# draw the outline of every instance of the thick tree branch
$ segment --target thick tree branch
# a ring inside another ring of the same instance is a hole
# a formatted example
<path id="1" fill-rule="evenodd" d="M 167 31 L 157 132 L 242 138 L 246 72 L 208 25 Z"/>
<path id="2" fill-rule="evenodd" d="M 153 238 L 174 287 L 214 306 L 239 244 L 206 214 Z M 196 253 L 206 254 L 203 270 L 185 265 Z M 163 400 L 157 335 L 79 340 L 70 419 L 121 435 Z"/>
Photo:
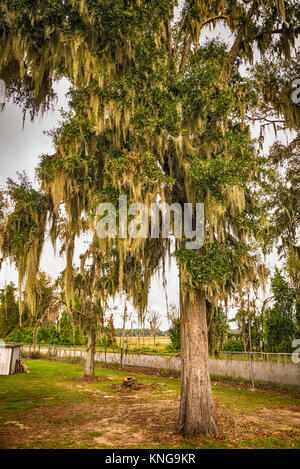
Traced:
<path id="1" fill-rule="evenodd" d="M 252 117 L 247 115 L 246 118 L 252 121 L 262 121 L 262 120 L 269 123 L 269 124 L 284 123 L 285 123 L 285 120 L 281 120 L 275 119 L 273 120 L 262 116 L 260 117 Z"/>
<path id="2" fill-rule="evenodd" d="M 172 37 L 171 22 L 169 18 L 165 23 L 166 25 L 166 29 L 167 39 L 169 54 L 171 58 L 173 54 L 172 41 Z"/>
<path id="3" fill-rule="evenodd" d="M 192 39 L 190 34 L 189 34 L 186 39 L 184 44 L 183 49 L 182 57 L 179 69 L 179 71 L 183 71 L 184 68 L 186 64 L 192 43 Z M 226 19 L 227 17 L 226 15 L 222 14 L 205 19 L 200 26 L 200 30 L 205 26 L 210 23 L 218 19 Z M 175 43 L 176 48 L 177 47 L 177 43 Z"/>
<path id="4" fill-rule="evenodd" d="M 186 21 L 189 11 L 187 11 L 183 17 L 181 22 L 179 30 L 177 36 L 175 40 L 174 47 L 174 51 L 175 55 L 177 51 L 178 54 L 178 45 L 180 41 L 181 36 L 183 31 L 184 25 Z"/>
<path id="5" fill-rule="evenodd" d="M 245 25 L 243 25 L 240 29 L 232 47 L 229 53 L 226 61 L 221 72 L 219 82 L 219 87 L 221 90 L 224 86 L 229 80 L 232 70 L 235 61 L 239 55 L 244 36 L 245 29 Z"/>
<path id="6" fill-rule="evenodd" d="M 232 69 L 235 62 L 240 53 L 243 41 L 247 23 L 251 21 L 252 18 L 256 11 L 256 6 L 253 4 L 243 21 L 238 32 L 237 36 L 229 53 L 220 75 L 219 88 L 222 89 L 229 80 L 231 75 Z"/>
<path id="7" fill-rule="evenodd" d="M 210 23 L 211 22 L 212 22 L 219 19 L 227 19 L 228 17 L 228 15 L 220 14 L 221 15 L 217 15 L 209 18 L 205 20 L 201 23 L 201 28 Z"/>
<path id="8" fill-rule="evenodd" d="M 273 34 L 271 35 L 279 34 L 283 33 L 284 30 L 282 28 L 278 29 L 269 31 L 265 30 L 266 31 L 262 31 L 255 36 L 254 35 L 253 40 L 256 40 L 263 36 L 265 34 Z M 296 36 L 300 34 L 300 27 L 296 27 L 298 28 L 288 30 L 291 32 L 294 32 Z"/>
<path id="9" fill-rule="evenodd" d="M 183 50 L 181 62 L 179 67 L 179 71 L 182 72 L 185 67 L 188 57 L 190 50 L 190 49 L 192 42 L 191 36 L 189 36 L 186 40 L 184 45 Z"/>

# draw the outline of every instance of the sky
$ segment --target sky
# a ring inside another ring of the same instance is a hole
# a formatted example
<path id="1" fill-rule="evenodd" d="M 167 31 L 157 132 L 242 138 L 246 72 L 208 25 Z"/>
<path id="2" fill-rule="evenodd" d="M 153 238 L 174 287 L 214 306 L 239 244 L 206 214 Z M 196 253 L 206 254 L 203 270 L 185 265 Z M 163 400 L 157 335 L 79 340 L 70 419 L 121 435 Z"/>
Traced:
<path id="1" fill-rule="evenodd" d="M 55 109 L 37 117 L 32 123 L 27 116 L 23 129 L 23 117 L 22 110 L 16 105 L 11 102 L 6 103 L 4 110 L 0 114 L 0 160 L 1 164 L 0 179 L 0 186 L 4 185 L 8 177 L 15 179 L 17 171 L 25 171 L 33 182 L 35 175 L 35 168 L 41 154 L 53 153 L 54 149 L 50 138 L 43 132 L 56 127 L 61 117 L 60 109 L 68 109 L 66 94 L 69 88 L 68 80 L 64 79 L 56 84 L 55 90 L 59 98 L 55 105 Z M 167 284 L 166 292 L 163 289 L 161 275 L 153 278 L 149 295 L 149 310 L 158 311 L 161 315 L 161 321 L 160 326 L 163 331 L 169 328 L 166 316 L 166 293 L 167 291 L 168 304 L 179 304 L 179 286 L 178 271 L 174 258 L 166 269 Z M 40 268 L 46 272 L 54 278 L 65 268 L 64 258 L 54 254 L 50 241 L 46 240 L 41 260 Z M 0 289 L 11 281 L 17 284 L 17 271 L 6 262 L 0 272 Z M 123 299 L 117 298 L 115 302 L 116 309 L 114 313 L 116 327 L 121 327 L 122 322 L 121 317 L 123 309 Z M 84 249 L 89 239 L 82 238 L 76 243 L 75 260 L 79 255 Z M 272 130 L 266 132 L 265 152 L 273 142 L 275 138 Z M 279 261 L 274 252 L 267 260 L 267 265 L 273 270 Z M 232 39 L 227 31 L 220 27 L 217 31 L 221 37 L 230 43 Z M 134 313 L 133 308 L 128 308 L 137 327 L 137 317 Z M 258 136 L 259 130 L 257 126 L 251 130 L 254 137 Z M 211 36 L 207 29 L 202 41 Z M 285 142 L 286 137 L 280 134 L 280 139 Z M 232 317 L 234 313 L 234 309 L 228 315 Z M 129 327 L 130 321 L 126 325 Z"/>

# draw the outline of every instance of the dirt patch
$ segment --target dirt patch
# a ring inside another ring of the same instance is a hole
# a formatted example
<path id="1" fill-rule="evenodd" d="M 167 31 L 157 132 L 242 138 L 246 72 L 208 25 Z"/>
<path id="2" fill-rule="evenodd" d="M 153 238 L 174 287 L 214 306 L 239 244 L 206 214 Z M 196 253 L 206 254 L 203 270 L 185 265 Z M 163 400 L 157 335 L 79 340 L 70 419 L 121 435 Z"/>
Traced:
<path id="1" fill-rule="evenodd" d="M 130 433 L 130 438 L 136 442 L 136 445 L 142 444 L 145 436 L 145 431 L 141 430 L 134 431 L 132 426 L 121 423 L 115 423 L 110 421 L 110 419 L 105 419 L 107 420 L 102 421 L 102 428 L 109 428 L 109 431 L 105 430 L 101 436 L 96 436 L 92 439 L 94 444 L 100 447 L 104 447 L 111 446 L 114 441 L 116 446 L 121 445 L 126 446 L 126 442 L 128 441 L 128 436 Z"/>
<path id="2" fill-rule="evenodd" d="M 75 402 L 69 402 L 48 407 L 38 407 L 29 412 L 23 411 L 18 413 L 14 422 L 7 418 L 6 424 L 0 427 L 0 441 L 5 448 L 58 448 L 62 446 L 69 448 L 113 448 L 162 447 L 171 445 L 175 447 L 185 444 L 182 437 L 173 433 L 179 409 L 179 398 L 158 399 L 154 401 L 152 396 L 153 384 L 140 384 L 134 393 L 119 384 L 112 387 L 121 393 L 113 396 L 94 396 L 85 401 Z M 241 440 L 260 438 L 275 438 L 293 441 L 299 439 L 300 435 L 299 423 L 300 411 L 296 409 L 274 409 L 267 408 L 245 415 L 239 415 L 217 402 L 216 407 L 217 417 L 222 433 L 219 439 L 228 447 L 237 447 Z M 196 438 L 192 441 L 200 448 L 207 445 L 207 439 Z M 165 383 L 154 383 L 155 386 L 163 386 Z M 133 397 L 140 396 L 138 400 Z"/>
<path id="3" fill-rule="evenodd" d="M 296 430 L 300 430 L 300 410 L 292 409 L 294 410 L 286 409 L 277 409 L 276 413 L 271 411 L 265 407 L 260 413 L 260 417 L 267 421 L 270 425 L 273 430 L 277 428 L 280 430 L 285 430 L 283 429 L 291 430 L 295 429 Z"/>
<path id="4" fill-rule="evenodd" d="M 259 412 L 248 415 L 235 415 L 230 424 L 226 425 L 226 429 L 223 428 L 224 434 L 224 439 L 231 442 L 231 444 L 238 444 L 238 440 L 275 438 L 279 440 L 284 439 L 290 442 L 299 441 L 300 436 L 299 417 L 299 411 L 295 410 L 275 409 L 265 409 Z"/>
<path id="5" fill-rule="evenodd" d="M 146 384 L 140 383 L 135 383 L 130 386 L 125 386 L 122 384 L 111 384 L 110 388 L 120 392 L 127 392 L 127 393 L 134 390 L 135 391 L 155 390 L 159 390 L 164 386 L 166 386 L 166 383 L 150 383 Z"/>
<path id="6" fill-rule="evenodd" d="M 110 381 L 113 379 L 108 377 L 102 376 L 85 376 L 83 377 L 70 379 L 70 381 L 75 382 L 99 382 Z"/>

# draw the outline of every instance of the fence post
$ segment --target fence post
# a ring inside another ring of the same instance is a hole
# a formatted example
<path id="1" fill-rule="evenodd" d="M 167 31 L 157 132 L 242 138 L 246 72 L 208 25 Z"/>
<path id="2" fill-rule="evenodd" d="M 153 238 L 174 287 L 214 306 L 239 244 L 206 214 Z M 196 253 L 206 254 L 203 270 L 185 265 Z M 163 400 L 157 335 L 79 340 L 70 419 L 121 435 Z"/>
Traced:
<path id="1" fill-rule="evenodd" d="M 250 370 L 251 380 L 252 388 L 256 387 L 254 385 L 254 379 L 253 364 L 253 359 L 252 352 L 250 352 Z"/>

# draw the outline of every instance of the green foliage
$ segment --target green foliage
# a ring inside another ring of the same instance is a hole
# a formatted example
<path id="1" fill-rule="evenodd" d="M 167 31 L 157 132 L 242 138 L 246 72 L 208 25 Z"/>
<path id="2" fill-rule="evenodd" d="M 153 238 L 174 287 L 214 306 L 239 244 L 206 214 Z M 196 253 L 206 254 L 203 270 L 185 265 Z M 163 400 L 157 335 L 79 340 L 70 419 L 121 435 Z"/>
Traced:
<path id="1" fill-rule="evenodd" d="M 229 332 L 229 327 L 227 315 L 223 308 L 219 307 L 215 308 L 210 304 L 208 304 L 207 311 L 208 338 L 209 355 L 217 357 L 222 350 L 224 350 L 224 344 Z"/>
<path id="2" fill-rule="evenodd" d="M 295 289 L 291 287 L 281 274 L 279 270 L 277 270 L 272 280 L 272 289 L 274 297 L 274 306 L 265 311 L 265 333 L 266 351 L 270 352 L 285 353 L 293 353 L 292 342 L 295 337 L 296 329 L 296 293 Z"/>
<path id="3" fill-rule="evenodd" d="M 72 319 L 68 314 L 66 311 L 64 311 L 60 320 L 59 324 L 60 336 L 61 344 L 64 345 L 69 345 L 73 344 L 74 340 L 73 335 L 73 326 Z"/>
<path id="4" fill-rule="evenodd" d="M 168 350 L 173 351 L 180 351 L 181 347 L 180 323 L 180 318 L 174 318 L 172 322 L 172 324 L 168 331 L 169 337 L 170 335 L 171 344 L 167 346 Z"/>
<path id="5" fill-rule="evenodd" d="M 180 263 L 184 263 L 191 276 L 192 287 L 196 288 L 200 285 L 217 282 L 224 285 L 233 278 L 237 269 L 243 270 L 243 267 L 247 268 L 247 261 L 251 260 L 250 246 L 242 242 L 237 242 L 233 237 L 229 237 L 226 243 L 205 243 L 201 251 L 186 249 L 182 249 L 176 252 L 176 256 Z"/>
<path id="6" fill-rule="evenodd" d="M 292 341 L 294 337 L 295 330 L 295 326 L 292 318 L 284 314 L 283 310 L 275 307 L 266 311 L 265 326 L 266 347 L 266 351 L 270 352 L 281 353 L 293 353 L 292 345 Z"/>
<path id="7" fill-rule="evenodd" d="M 37 343 L 42 344 L 54 344 L 52 345 L 60 344 L 60 335 L 58 329 L 55 325 L 52 324 L 47 327 L 48 328 L 44 327 L 39 328 L 37 335 Z"/>
<path id="8" fill-rule="evenodd" d="M 135 184 L 142 182 L 146 188 L 154 182 L 158 182 L 167 184 L 171 184 L 173 181 L 171 177 L 165 176 L 157 164 L 156 158 L 149 152 L 144 153 L 138 152 L 140 153 L 125 151 L 118 151 L 114 150 L 106 153 L 105 158 L 105 165 L 104 174 L 109 179 L 120 181 L 123 179 L 125 171 L 126 173 L 126 177 L 130 179 L 134 177 Z"/>
<path id="9" fill-rule="evenodd" d="M 33 342 L 33 327 L 21 327 L 23 328 L 19 328 L 6 337 L 6 341 L 11 342 L 32 344 Z"/>
<path id="10" fill-rule="evenodd" d="M 36 340 L 36 344 L 70 345 L 85 345 L 87 340 L 79 325 L 74 326 L 71 317 L 64 311 L 57 325 L 55 324 L 48 324 L 45 328 L 45 326 L 38 327 Z M 5 334 L 6 329 L 1 327 L 0 331 L 3 338 L 7 341 L 32 344 L 33 343 L 34 327 L 32 326 L 26 326 L 18 327 L 18 320 L 13 330 L 9 334 Z M 26 321 L 30 323 L 30 316 Z M 3 323 L 7 328 L 7 322 Z"/>
<path id="11" fill-rule="evenodd" d="M 46 203 L 46 198 L 44 194 L 34 190 L 26 174 L 18 174 L 19 182 L 16 182 L 9 178 L 7 182 L 7 194 L 14 206 L 14 211 L 7 217 L 7 226 L 2 230 L 2 243 L 1 248 L 3 254 L 13 258 L 18 265 L 18 261 L 24 256 L 24 252 L 28 251 L 40 229 L 38 225 L 38 219 L 45 209 Z"/>
<path id="12" fill-rule="evenodd" d="M 240 339 L 236 338 L 228 338 L 224 344 L 224 351 L 241 352 L 245 351 L 244 350 L 243 344 Z"/>
<path id="13" fill-rule="evenodd" d="M 80 345 L 78 346 L 85 345 L 87 341 L 87 339 L 84 334 L 79 325 L 76 325 L 75 329 L 74 338 L 74 345 Z"/>

